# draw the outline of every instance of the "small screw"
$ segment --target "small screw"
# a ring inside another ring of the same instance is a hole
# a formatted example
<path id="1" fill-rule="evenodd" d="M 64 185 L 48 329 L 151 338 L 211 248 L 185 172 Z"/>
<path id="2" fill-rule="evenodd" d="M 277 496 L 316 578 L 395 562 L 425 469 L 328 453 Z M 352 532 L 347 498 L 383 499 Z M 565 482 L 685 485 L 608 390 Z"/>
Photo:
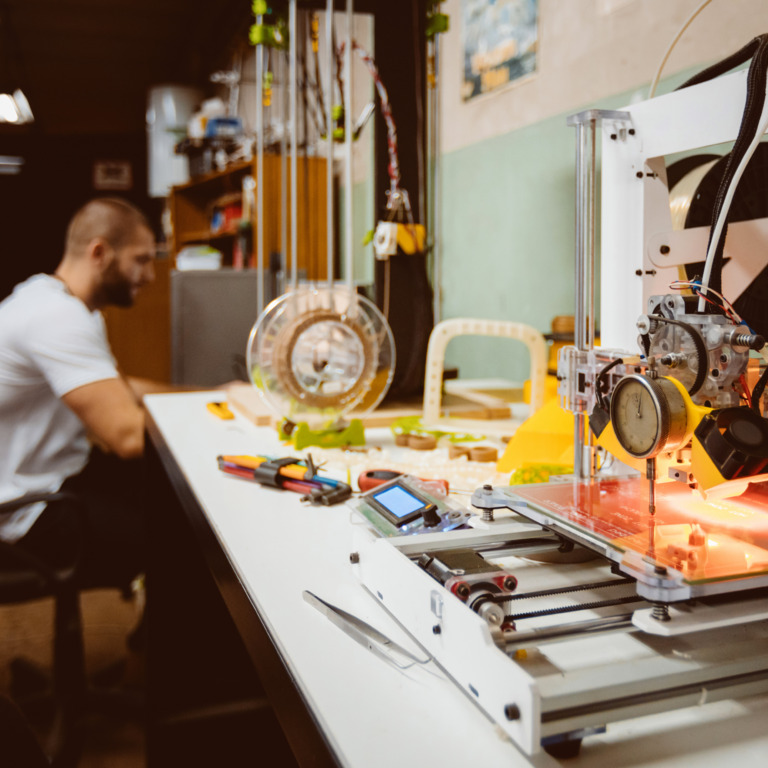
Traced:
<path id="1" fill-rule="evenodd" d="M 660 253 L 665 255 L 669 253 L 671 248 L 667 245 L 662 245 L 660 248 Z"/>
<path id="2" fill-rule="evenodd" d="M 637 269 L 635 272 L 635 273 L 637 276 L 641 276 L 643 275 L 643 271 L 641 269 Z"/>
<path id="3" fill-rule="evenodd" d="M 505 576 L 503 583 L 504 588 L 510 591 L 514 591 L 517 586 L 517 579 L 513 576 Z"/>
<path id="4" fill-rule="evenodd" d="M 629 130 L 628 128 L 628 133 L 631 135 L 635 135 L 636 132 L 634 128 L 630 128 Z"/>
<path id="5" fill-rule="evenodd" d="M 641 179 L 644 178 L 644 174 L 641 170 L 636 173 L 636 177 Z"/>
<path id="6" fill-rule="evenodd" d="M 509 704 L 504 707 L 504 713 L 506 718 L 511 721 L 520 719 L 521 713 L 519 707 L 515 704 Z"/>
<path id="7" fill-rule="evenodd" d="M 360 558 L 359 553 L 355 552 L 351 552 L 349 556 L 349 560 L 351 564 L 356 564 L 360 562 Z"/>
<path id="8" fill-rule="evenodd" d="M 432 629 L 433 635 L 437 635 L 441 634 L 441 626 L 438 624 L 434 625 L 433 625 Z"/>
<path id="9" fill-rule="evenodd" d="M 611 140 L 616 140 L 617 138 L 617 134 L 614 133 L 610 135 Z"/>

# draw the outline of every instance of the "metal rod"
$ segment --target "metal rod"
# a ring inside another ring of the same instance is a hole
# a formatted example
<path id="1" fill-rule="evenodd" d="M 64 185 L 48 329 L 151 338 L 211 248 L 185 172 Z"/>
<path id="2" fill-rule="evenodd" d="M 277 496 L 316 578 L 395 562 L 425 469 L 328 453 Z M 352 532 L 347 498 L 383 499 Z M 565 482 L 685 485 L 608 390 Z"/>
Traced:
<path id="1" fill-rule="evenodd" d="M 326 177 L 327 215 L 327 278 L 329 290 L 333 289 L 334 231 L 333 171 L 334 144 L 333 131 L 333 61 L 334 57 L 333 44 L 333 0 L 327 0 L 326 5 L 326 105 L 327 159 Z"/>
<path id="2" fill-rule="evenodd" d="M 289 48 L 290 114 L 289 118 L 290 124 L 290 218 L 291 286 L 295 289 L 298 284 L 298 260 L 297 231 L 298 227 L 297 178 L 298 127 L 297 112 L 298 93 L 297 80 L 297 36 L 298 32 L 297 15 L 297 0 L 289 0 Z"/>
<path id="3" fill-rule="evenodd" d="M 353 124 L 352 119 L 353 109 L 352 104 L 353 82 L 352 62 L 353 50 L 353 0 L 347 0 L 346 7 L 347 35 L 345 53 L 346 78 L 344 82 L 344 98 L 345 108 L 344 119 L 345 141 L 345 271 L 346 283 L 350 293 L 350 306 L 354 287 L 353 273 L 354 265 L 353 202 Z"/>
<path id="4" fill-rule="evenodd" d="M 439 85 L 440 81 L 439 34 L 433 37 L 434 51 L 434 81 L 431 92 L 432 110 L 432 123 L 431 127 L 432 137 L 433 166 L 432 195 L 432 247 L 433 269 L 433 306 L 434 322 L 438 323 L 441 319 L 442 295 L 442 259 L 440 205 L 441 167 L 440 148 L 440 100 Z"/>
<path id="5" fill-rule="evenodd" d="M 594 345 L 594 275 L 595 253 L 595 189 L 596 167 L 596 118 L 592 117 L 577 124 L 576 185 L 576 243 L 575 278 L 575 345 L 580 352 L 592 351 Z M 594 448 L 587 425 L 588 416 L 585 412 L 575 413 L 574 436 L 574 469 L 576 477 L 583 481 L 591 480 L 594 469 Z"/>
<path id="6" fill-rule="evenodd" d="M 631 613 L 579 622 L 575 622 L 538 629 L 519 631 L 512 630 L 504 632 L 505 651 L 509 652 L 517 647 L 534 645 L 560 640 L 564 638 L 574 638 L 588 634 L 595 634 L 605 632 L 625 631 L 632 628 Z"/>
<path id="7" fill-rule="evenodd" d="M 256 67 L 256 125 L 257 141 L 256 164 L 256 206 L 255 229 L 257 281 L 257 309 L 260 317 L 265 304 L 264 265 L 264 233 L 263 229 L 264 219 L 263 172 L 264 148 L 263 113 L 263 45 L 257 44 L 255 49 Z M 263 18 L 260 14 L 257 18 L 257 24 L 262 25 Z"/>
<path id="8" fill-rule="evenodd" d="M 279 282 L 276 286 L 277 296 L 283 292 L 287 273 L 288 251 L 289 244 L 288 235 L 288 141 L 287 133 L 288 121 L 288 104 L 286 82 L 288 71 L 287 54 L 279 56 L 281 76 L 280 81 L 280 111 L 282 119 L 282 127 L 280 145 L 281 208 L 280 265 Z"/>

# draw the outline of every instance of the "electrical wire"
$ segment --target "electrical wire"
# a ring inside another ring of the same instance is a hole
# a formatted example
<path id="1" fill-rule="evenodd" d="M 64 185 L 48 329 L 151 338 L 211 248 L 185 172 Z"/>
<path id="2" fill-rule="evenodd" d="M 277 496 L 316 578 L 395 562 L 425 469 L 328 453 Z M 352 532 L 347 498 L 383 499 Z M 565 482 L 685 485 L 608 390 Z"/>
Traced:
<path id="1" fill-rule="evenodd" d="M 758 381 L 752 391 L 751 396 L 751 402 L 752 408 L 758 415 L 762 415 L 760 411 L 760 404 L 766 384 L 768 381 L 768 366 L 766 366 Z"/>
<path id="2" fill-rule="evenodd" d="M 602 390 L 602 382 L 603 378 L 610 370 L 618 365 L 623 363 L 623 358 L 617 358 L 604 366 L 599 372 L 596 378 L 596 382 L 595 391 L 598 404 L 603 410 L 607 410 Z"/>
<path id="3" fill-rule="evenodd" d="M 678 31 L 669 46 L 659 66 L 649 91 L 649 99 L 654 97 L 663 70 L 673 50 L 687 29 L 694 20 L 713 0 L 704 0 L 694 12 L 689 17 Z"/>
<path id="4" fill-rule="evenodd" d="M 381 112 L 387 128 L 388 164 L 388 173 L 390 180 L 390 187 L 387 206 L 392 211 L 395 205 L 404 204 L 410 214 L 410 203 L 406 192 L 400 188 L 400 176 L 397 141 L 397 131 L 387 91 L 381 78 L 374 60 L 354 39 L 351 46 L 366 66 L 374 82 L 379 97 Z M 346 44 L 342 43 L 338 55 L 342 56 Z"/>
<path id="5" fill-rule="evenodd" d="M 743 393 L 743 397 L 746 401 L 748 406 L 752 409 L 752 398 L 750 393 L 745 375 L 741 374 L 739 378 Z"/>
<path id="6" fill-rule="evenodd" d="M 722 205 L 715 227 L 712 231 L 701 282 L 703 288 L 708 288 L 716 253 L 725 224 L 729 209 L 739 182 L 749 161 L 754 153 L 768 127 L 768 99 L 765 99 L 761 115 L 761 121 L 753 139 L 735 171 Z M 703 313 L 704 307 L 704 297 L 700 296 L 698 311 Z"/>
<path id="7" fill-rule="evenodd" d="M 685 288 L 691 288 L 695 294 L 701 297 L 714 306 L 719 308 L 733 321 L 737 324 L 747 325 L 729 301 L 719 292 L 711 288 L 703 286 L 696 280 L 686 281 L 678 280 L 671 283 L 669 287 L 673 290 L 681 290 Z M 707 297 L 706 294 L 712 294 L 718 298 L 721 303 L 718 303 Z"/>

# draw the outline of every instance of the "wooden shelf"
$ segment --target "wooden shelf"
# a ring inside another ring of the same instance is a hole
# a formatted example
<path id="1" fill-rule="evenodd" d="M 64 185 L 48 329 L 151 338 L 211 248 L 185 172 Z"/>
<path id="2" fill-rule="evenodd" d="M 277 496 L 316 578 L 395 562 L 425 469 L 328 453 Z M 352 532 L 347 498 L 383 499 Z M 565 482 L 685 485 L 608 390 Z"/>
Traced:
<path id="1" fill-rule="evenodd" d="M 236 237 L 238 234 L 237 230 L 226 230 L 213 233 L 209 230 L 202 230 L 200 231 L 191 231 L 182 234 L 179 240 L 179 244 L 182 245 L 206 243 L 218 240 L 227 240 Z"/>
<path id="2" fill-rule="evenodd" d="M 214 207 L 235 200 L 242 195 L 243 178 L 256 175 L 255 161 L 235 163 L 224 171 L 214 172 L 173 188 L 169 201 L 173 226 L 172 252 L 174 256 L 187 244 L 212 244 L 223 253 L 223 265 L 232 266 L 238 231 L 229 225 L 225 231 L 211 232 L 210 227 Z M 324 280 L 327 276 L 326 239 L 326 161 L 323 157 L 298 158 L 298 184 L 297 197 L 300 202 L 298 213 L 297 232 L 298 268 L 306 273 L 309 279 Z M 264 189 L 270 193 L 264 195 L 263 221 L 251 220 L 251 232 L 262 232 L 266 254 L 281 252 L 281 189 L 283 182 L 281 171 L 281 156 L 267 153 L 264 157 Z M 252 254 L 243 254 L 246 262 Z"/>

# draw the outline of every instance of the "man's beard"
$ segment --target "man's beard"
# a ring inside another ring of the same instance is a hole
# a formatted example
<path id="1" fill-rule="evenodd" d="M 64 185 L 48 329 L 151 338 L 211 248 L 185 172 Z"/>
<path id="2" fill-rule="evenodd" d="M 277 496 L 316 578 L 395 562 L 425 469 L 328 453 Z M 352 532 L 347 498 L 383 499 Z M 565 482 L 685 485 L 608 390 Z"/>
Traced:
<path id="1" fill-rule="evenodd" d="M 100 305 L 106 306 L 131 307 L 134 303 L 134 299 L 132 289 L 132 283 L 121 274 L 118 267 L 117 260 L 113 260 L 105 270 L 102 283 L 99 291 Z"/>

